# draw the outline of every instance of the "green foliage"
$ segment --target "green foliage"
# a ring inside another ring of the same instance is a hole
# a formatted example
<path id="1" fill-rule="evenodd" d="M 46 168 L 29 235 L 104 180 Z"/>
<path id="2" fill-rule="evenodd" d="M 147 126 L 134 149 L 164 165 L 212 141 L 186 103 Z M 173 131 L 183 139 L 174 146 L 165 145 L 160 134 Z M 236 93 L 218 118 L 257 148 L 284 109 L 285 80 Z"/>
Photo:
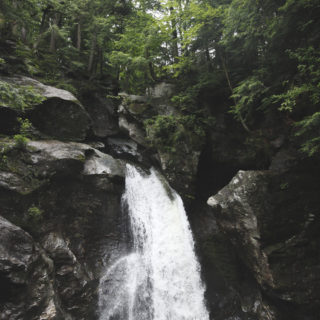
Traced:
<path id="1" fill-rule="evenodd" d="M 311 156 L 320 152 L 320 138 L 319 134 L 320 118 L 319 106 L 320 102 L 320 49 L 317 49 L 312 46 L 305 48 L 299 48 L 293 51 L 291 50 L 288 51 L 290 58 L 297 61 L 297 71 L 294 78 L 291 82 L 288 80 L 284 82 L 284 86 L 290 86 L 287 90 L 280 94 L 273 96 L 273 99 L 280 104 L 279 110 L 284 112 L 295 113 L 303 111 L 304 117 L 300 120 L 296 121 L 294 125 L 296 130 L 295 134 L 299 139 L 301 143 L 301 150 Z"/>
<path id="2" fill-rule="evenodd" d="M 34 205 L 30 207 L 27 212 L 28 214 L 28 219 L 32 220 L 35 224 L 36 223 L 40 222 L 43 218 L 43 210 L 42 210 L 38 207 Z"/>
<path id="3" fill-rule="evenodd" d="M 33 128 L 31 122 L 30 123 L 29 119 L 18 118 L 18 120 L 20 124 L 20 131 L 21 135 L 25 136 L 26 137 L 31 137 L 32 130 Z"/>
<path id="4" fill-rule="evenodd" d="M 145 121 L 145 125 L 148 138 L 152 146 L 159 148 L 159 149 L 173 153 L 177 151 L 181 143 L 186 143 L 190 145 L 195 145 L 202 141 L 205 136 L 205 131 L 206 127 L 202 118 L 202 121 L 194 115 L 183 115 L 179 116 L 167 115 L 160 115 Z"/>
<path id="5" fill-rule="evenodd" d="M 5 170 L 7 167 L 7 160 L 8 160 L 6 155 L 5 154 L 1 152 L 0 155 L 0 170 Z"/>
<path id="6" fill-rule="evenodd" d="M 305 117 L 303 120 L 296 122 L 295 127 L 297 127 L 296 136 L 302 138 L 302 145 L 301 150 L 311 156 L 315 155 L 320 153 L 320 134 L 319 130 L 320 124 L 320 111 L 314 113 L 310 116 Z"/>
<path id="7" fill-rule="evenodd" d="M 293 112 L 299 103 L 301 104 L 318 105 L 320 102 L 320 50 L 313 47 L 306 48 L 300 48 L 294 51 L 288 50 L 289 57 L 297 61 L 297 72 L 291 84 L 289 80 L 283 82 L 284 86 L 290 86 L 287 90 L 280 94 L 272 96 L 276 101 L 281 103 L 279 110 Z"/>
<path id="8" fill-rule="evenodd" d="M 28 138 L 21 134 L 16 134 L 18 135 L 14 135 L 14 140 L 15 144 L 14 145 L 17 149 L 24 150 L 26 149 L 27 145 L 27 144 L 29 140 Z"/>
<path id="9" fill-rule="evenodd" d="M 244 81 L 240 82 L 238 86 L 234 88 L 232 97 L 236 104 L 232 106 L 230 112 L 239 120 L 241 115 L 245 121 L 250 116 L 254 109 L 259 107 L 259 101 L 261 101 L 261 97 L 266 93 L 267 89 L 264 85 L 261 80 L 259 80 L 256 76 L 252 76 L 245 79 Z"/>
<path id="10" fill-rule="evenodd" d="M 24 111 L 32 106 L 40 104 L 44 99 L 44 97 L 33 89 L 32 87 L 28 86 L 20 86 L 16 85 L 0 80 L 0 103 L 5 106 L 12 108 L 19 111 Z"/>
<path id="11" fill-rule="evenodd" d="M 280 189 L 283 190 L 287 190 L 289 187 L 289 183 L 288 182 L 284 182 L 280 184 Z"/>
<path id="12" fill-rule="evenodd" d="M 173 79 L 177 85 L 177 92 L 172 99 L 182 116 L 153 119 L 148 122 L 147 126 L 153 144 L 174 146 L 183 137 L 190 141 L 188 120 L 195 126 L 194 136 L 202 136 L 208 125 L 204 119 L 219 112 L 230 113 L 246 128 L 246 123 L 257 132 L 264 116 L 268 113 L 268 119 L 277 119 L 285 126 L 293 122 L 293 133 L 300 142 L 303 150 L 312 156 L 319 153 L 318 117 L 320 100 L 320 21 L 320 8 L 318 0 L 267 0 L 263 1 L 247 0 L 171 0 L 167 1 L 147 0 L 124 1 L 104 0 L 35 0 L 17 1 L 1 0 L 0 5 L 0 27 L 1 39 L 13 41 L 18 62 L 14 71 L 28 73 L 38 77 L 45 82 L 77 93 L 72 81 L 60 79 L 79 78 L 93 80 L 100 79 L 103 86 L 116 83 L 115 87 L 133 94 L 145 94 L 147 88 L 160 80 Z M 0 81 L 0 103 L 20 111 L 42 101 L 29 87 L 22 88 Z M 0 66 L 9 61 L 1 50 Z"/>

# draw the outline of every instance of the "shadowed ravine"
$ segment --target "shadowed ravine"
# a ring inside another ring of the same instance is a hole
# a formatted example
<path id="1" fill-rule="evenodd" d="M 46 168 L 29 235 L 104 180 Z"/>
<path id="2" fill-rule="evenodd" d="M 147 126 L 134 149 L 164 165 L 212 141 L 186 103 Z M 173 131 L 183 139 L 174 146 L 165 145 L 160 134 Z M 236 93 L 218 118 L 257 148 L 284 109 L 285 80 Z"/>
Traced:
<path id="1" fill-rule="evenodd" d="M 205 320 L 209 319 L 204 299 L 204 289 L 200 277 L 200 267 L 194 251 L 194 242 L 182 201 L 178 194 L 172 190 L 172 195 L 168 196 L 168 191 L 158 177 L 156 172 L 152 170 L 150 175 L 144 175 L 131 165 L 127 165 L 126 182 L 126 187 L 123 200 L 128 209 L 133 242 L 132 250 L 118 260 L 106 270 L 100 280 L 99 295 L 100 320 L 118 319 L 125 320 L 166 320 L 170 319 L 179 320 Z"/>

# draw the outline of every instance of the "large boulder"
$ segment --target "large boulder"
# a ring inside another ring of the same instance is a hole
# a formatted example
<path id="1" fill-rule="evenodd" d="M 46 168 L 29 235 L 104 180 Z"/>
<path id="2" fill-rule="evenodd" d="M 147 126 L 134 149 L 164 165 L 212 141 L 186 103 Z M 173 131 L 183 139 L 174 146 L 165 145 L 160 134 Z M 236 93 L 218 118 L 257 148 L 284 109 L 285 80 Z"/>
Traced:
<path id="1" fill-rule="evenodd" d="M 270 309 L 264 302 L 258 287 L 255 283 L 250 272 L 244 272 L 244 269 L 237 255 L 237 252 L 230 242 L 227 235 L 222 232 L 218 227 L 216 219 L 209 207 L 200 201 L 193 204 L 192 208 L 189 208 L 190 221 L 197 245 L 197 252 L 201 260 L 201 268 L 206 287 L 206 295 L 207 305 L 212 319 L 219 320 L 233 319 L 242 320 L 262 319 L 267 320 L 272 319 L 263 315 L 271 312 Z"/>
<path id="2" fill-rule="evenodd" d="M 0 117 L 10 117 L 11 122 L 13 115 L 10 115 L 5 107 L 9 107 L 17 116 L 23 115 L 29 118 L 34 126 L 43 134 L 47 136 L 57 138 L 63 140 L 70 140 L 79 141 L 84 140 L 91 124 L 90 117 L 84 108 L 74 95 L 67 91 L 50 86 L 45 85 L 38 81 L 24 76 L 7 77 L 1 76 L 0 81 L 4 82 L 10 85 L 13 90 L 21 97 L 26 100 L 26 107 L 17 106 L 14 100 L 0 101 L 2 108 L 0 108 Z M 29 101 L 27 95 L 32 92 L 40 102 L 33 101 Z"/>
<path id="3" fill-rule="evenodd" d="M 319 167 L 310 163 L 307 171 L 305 166 L 292 168 L 288 171 L 239 171 L 229 184 L 208 200 L 217 225 L 220 230 L 236 255 L 244 274 L 251 274 L 260 290 L 263 298 L 262 302 L 268 305 L 272 316 L 260 319 L 316 319 L 320 311 L 320 284 L 318 273 L 320 266 L 319 257 L 320 247 L 319 234 L 316 230 L 320 227 L 319 209 L 320 203 L 318 192 L 320 186 L 318 181 Z"/>
<path id="4" fill-rule="evenodd" d="M 267 173 L 256 171 L 239 171 L 227 186 L 221 190 L 214 196 L 209 198 L 208 205 L 215 209 L 215 213 L 218 218 L 219 225 L 228 235 L 230 240 L 237 248 L 242 260 L 251 270 L 259 284 L 263 286 L 273 286 L 273 280 L 266 255 L 261 248 L 260 239 L 261 235 L 258 225 L 258 217 L 267 214 L 269 208 L 266 197 L 262 195 L 266 194 L 266 188 L 264 178 Z"/>

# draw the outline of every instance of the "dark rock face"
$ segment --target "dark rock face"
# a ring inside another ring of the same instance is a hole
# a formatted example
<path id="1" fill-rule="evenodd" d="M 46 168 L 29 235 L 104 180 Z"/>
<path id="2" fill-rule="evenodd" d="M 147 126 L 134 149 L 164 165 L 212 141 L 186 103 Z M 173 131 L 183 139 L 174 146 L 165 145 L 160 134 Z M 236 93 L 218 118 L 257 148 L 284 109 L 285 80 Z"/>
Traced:
<path id="1" fill-rule="evenodd" d="M 52 282 L 54 278 L 54 267 L 53 262 L 46 254 L 34 241 L 30 235 L 18 227 L 12 224 L 4 218 L 0 217 L 0 285 L 1 289 L 0 302 L 0 318 L 9 320 L 20 319 L 68 319 L 67 314 L 63 314 L 60 307 L 58 296 Z"/>
<path id="2" fill-rule="evenodd" d="M 230 247 L 236 260 L 232 264 L 244 274 L 251 275 L 252 281 L 245 281 L 251 292 L 256 292 L 247 313 L 255 319 L 317 319 L 320 309 L 319 297 L 320 289 L 318 273 L 320 265 L 319 246 L 319 234 L 315 231 L 320 227 L 319 211 L 320 201 L 317 195 L 319 188 L 319 182 L 317 178 L 319 171 L 316 166 L 313 170 L 300 167 L 296 167 L 286 172 L 260 171 L 240 171 L 226 187 L 208 200 L 208 204 L 212 207 L 213 213 L 210 217 L 218 227 L 218 231 L 210 232 L 212 243 L 212 248 L 203 255 L 215 255 L 220 245 L 216 237 L 223 237 L 223 248 Z M 248 290 L 243 291 L 244 285 L 238 280 L 232 283 L 227 276 L 220 272 L 227 283 L 242 295 L 242 301 L 248 297 Z M 214 262 L 213 265 L 219 266 L 219 262 Z M 242 311 L 245 310 L 241 302 Z M 248 319 L 244 316 L 239 319 Z"/>
<path id="3" fill-rule="evenodd" d="M 117 114 L 116 109 L 113 102 L 109 99 L 107 99 L 96 92 L 86 92 L 81 100 L 92 121 L 92 131 L 96 137 L 103 138 L 116 135 L 119 131 Z"/>
<path id="4" fill-rule="evenodd" d="M 121 215 L 121 197 L 123 186 L 124 163 L 85 144 L 54 141 L 32 141 L 23 149 L 17 149 L 14 145 L 6 154 L 6 162 L 1 166 L 0 181 L 0 202 L 1 214 L 19 227 L 7 222 L 1 224 L 0 277 L 1 307 L 6 319 L 84 319 L 97 319 L 97 289 L 101 270 L 112 261 L 117 258 L 126 247 L 127 241 L 123 231 L 123 219 Z"/>
<path id="5" fill-rule="evenodd" d="M 0 106 L 0 133 L 3 134 L 8 135 L 17 133 L 19 128 L 19 124 L 17 119 L 18 115 L 18 113 L 10 108 L 5 106 Z"/>

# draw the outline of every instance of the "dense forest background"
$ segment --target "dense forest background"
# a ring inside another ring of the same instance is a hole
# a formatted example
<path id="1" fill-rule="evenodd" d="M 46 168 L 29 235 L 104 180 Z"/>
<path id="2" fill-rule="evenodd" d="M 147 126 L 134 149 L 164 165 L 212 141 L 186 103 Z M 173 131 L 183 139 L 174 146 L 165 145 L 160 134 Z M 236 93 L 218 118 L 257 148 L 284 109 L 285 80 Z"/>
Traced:
<path id="1" fill-rule="evenodd" d="M 84 86 L 100 87 L 109 95 L 115 95 L 120 91 L 136 94 L 145 94 L 147 88 L 160 81 L 168 81 L 176 84 L 177 91 L 172 100 L 182 113 L 181 117 L 159 116 L 147 123 L 172 134 L 179 122 L 192 127 L 199 136 L 204 135 L 208 126 L 214 125 L 217 110 L 232 115 L 249 135 L 263 140 L 272 131 L 283 130 L 306 155 L 313 156 L 320 152 L 320 112 L 319 108 L 320 96 L 320 2 L 315 0 L 179 0 L 166 1 L 146 0 L 139 1 L 113 0 L 2 0 L 0 4 L 0 25 L 1 45 L 0 68 L 2 73 L 28 74 L 46 83 L 77 93 Z M 14 93 L 7 83 L 0 82 L 0 93 L 3 101 L 12 99 Z M 162 144 L 161 133 L 154 139 L 154 143 Z M 23 107 L 22 101 L 17 107 Z"/>

